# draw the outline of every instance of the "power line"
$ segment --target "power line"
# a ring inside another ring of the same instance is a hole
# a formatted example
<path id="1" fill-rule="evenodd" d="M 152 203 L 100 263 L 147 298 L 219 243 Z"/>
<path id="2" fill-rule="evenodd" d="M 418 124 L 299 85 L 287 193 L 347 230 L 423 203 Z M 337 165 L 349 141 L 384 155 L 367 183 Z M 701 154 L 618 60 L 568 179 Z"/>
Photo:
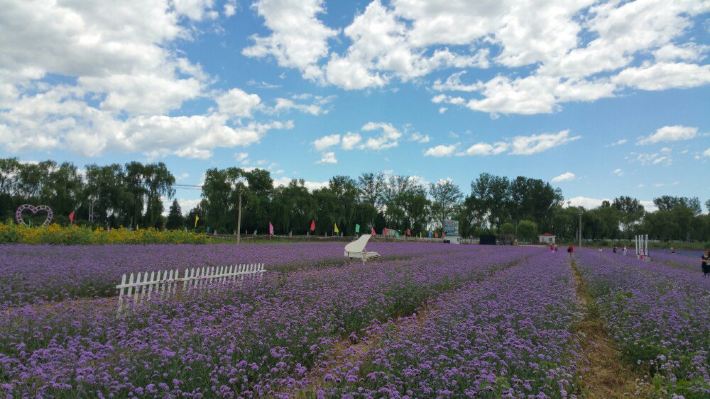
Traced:
<path id="1" fill-rule="evenodd" d="M 197 189 L 202 190 L 202 186 L 201 185 L 197 185 L 179 184 L 173 184 L 174 189 L 175 188 L 186 189 Z"/>

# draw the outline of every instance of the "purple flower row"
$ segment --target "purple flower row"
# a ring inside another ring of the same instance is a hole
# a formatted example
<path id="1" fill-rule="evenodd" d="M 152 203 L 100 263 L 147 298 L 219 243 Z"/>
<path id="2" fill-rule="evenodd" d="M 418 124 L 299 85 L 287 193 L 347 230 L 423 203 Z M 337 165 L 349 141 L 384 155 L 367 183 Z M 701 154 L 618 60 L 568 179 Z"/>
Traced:
<path id="1" fill-rule="evenodd" d="M 671 267 L 654 262 L 643 262 L 635 258 L 591 251 L 580 251 L 578 264 L 613 337 L 619 344 L 625 356 L 645 372 L 653 375 L 666 391 L 688 397 L 710 397 L 710 279 L 704 278 L 699 271 Z"/>
<path id="2" fill-rule="evenodd" d="M 376 330 L 383 336 L 378 339 L 376 333 L 370 336 L 376 343 L 365 355 L 354 361 L 347 360 L 351 354 L 344 354 L 336 361 L 341 366 L 323 365 L 326 369 L 332 367 L 321 383 L 327 387 L 316 392 L 319 397 L 371 398 L 376 397 L 405 398 L 435 397 L 440 398 L 479 397 L 567 397 L 573 388 L 574 362 L 576 347 L 570 332 L 572 324 L 578 317 L 573 280 L 567 256 L 545 252 L 530 258 L 518 266 L 508 269 L 480 282 L 471 282 L 456 290 L 439 296 L 427 304 L 428 311 L 405 321 L 382 326 Z"/>
<path id="3" fill-rule="evenodd" d="M 123 273 L 207 266 L 217 266 L 241 263 L 264 263 L 271 268 L 281 265 L 293 268 L 300 266 L 314 266 L 324 262 L 342 262 L 344 242 L 324 243 L 268 244 L 162 245 L 120 245 L 62 246 L 14 244 L 0 245 L 0 306 L 70 298 L 111 296 L 116 294 L 115 286 Z M 368 250 L 379 251 L 384 257 L 409 256 L 455 250 L 453 246 L 433 243 L 387 243 L 373 242 L 368 245 Z"/>
<path id="4" fill-rule="evenodd" d="M 394 260 L 281 273 L 268 273 L 260 283 L 248 283 L 239 288 L 197 293 L 162 302 L 156 301 L 145 308 L 116 317 L 114 299 L 67 301 L 6 308 L 0 321 L 0 394 L 18 397 L 253 397 L 273 396 L 303 386 L 309 369 L 342 338 L 354 333 L 358 334 L 375 320 L 383 321 L 410 314 L 429 298 L 475 279 L 483 279 L 493 271 L 527 255 L 540 252 L 537 248 L 449 247 L 452 252 L 420 255 L 409 260 Z M 377 250 L 384 252 L 390 248 L 386 244 Z"/>
<path id="5" fill-rule="evenodd" d="M 671 253 L 670 250 L 664 249 L 663 250 L 655 249 L 650 251 L 650 255 L 654 262 L 687 269 L 700 273 L 701 271 L 701 261 L 702 251 L 679 251 L 675 253 Z"/>

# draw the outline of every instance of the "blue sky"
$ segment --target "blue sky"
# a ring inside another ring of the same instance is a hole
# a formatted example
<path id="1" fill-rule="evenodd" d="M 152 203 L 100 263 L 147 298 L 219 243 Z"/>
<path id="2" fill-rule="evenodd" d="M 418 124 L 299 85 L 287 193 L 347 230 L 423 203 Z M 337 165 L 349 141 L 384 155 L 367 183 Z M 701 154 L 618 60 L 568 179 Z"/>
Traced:
<path id="1" fill-rule="evenodd" d="M 408 0 L 335 2 L 312 0 L 199 0 L 99 2 L 62 2 L 47 7 L 21 0 L 5 2 L 0 22 L 0 156 L 32 161 L 50 158 L 79 164 L 163 160 L 182 184 L 199 184 L 206 168 L 235 166 L 268 168 L 278 184 L 300 177 L 316 188 L 336 173 L 354 176 L 371 171 L 415 176 L 427 183 L 450 177 L 467 193 L 471 181 L 482 171 L 507 176 L 523 175 L 553 181 L 572 202 L 592 207 L 602 199 L 628 194 L 646 201 L 664 194 L 710 197 L 707 181 L 710 169 L 710 2 L 668 1 L 598 2 L 586 0 L 552 2 Z M 186 209 L 199 198 L 199 191 L 179 189 L 177 195 Z"/>

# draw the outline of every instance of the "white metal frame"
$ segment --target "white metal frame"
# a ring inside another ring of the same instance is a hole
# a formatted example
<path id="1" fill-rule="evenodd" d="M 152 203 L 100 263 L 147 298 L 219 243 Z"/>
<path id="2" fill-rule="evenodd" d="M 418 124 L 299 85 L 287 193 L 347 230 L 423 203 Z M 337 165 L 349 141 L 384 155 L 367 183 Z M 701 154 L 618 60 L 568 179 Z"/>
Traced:
<path id="1" fill-rule="evenodd" d="M 648 244 L 648 234 L 643 235 L 635 235 L 635 251 L 637 258 L 641 259 L 645 259 L 649 257 Z"/>
<path id="2" fill-rule="evenodd" d="M 132 273 L 122 275 L 121 283 L 115 287 L 119 290 L 118 307 L 119 312 L 128 304 L 137 304 L 145 300 L 150 300 L 153 295 L 163 299 L 175 294 L 181 282 L 183 291 L 189 291 L 206 287 L 211 287 L 216 284 L 221 285 L 243 280 L 248 277 L 261 277 L 266 270 L 263 263 L 257 264 L 243 264 L 224 266 L 214 266 L 185 269 L 181 278 L 178 269 L 159 271 Z"/>

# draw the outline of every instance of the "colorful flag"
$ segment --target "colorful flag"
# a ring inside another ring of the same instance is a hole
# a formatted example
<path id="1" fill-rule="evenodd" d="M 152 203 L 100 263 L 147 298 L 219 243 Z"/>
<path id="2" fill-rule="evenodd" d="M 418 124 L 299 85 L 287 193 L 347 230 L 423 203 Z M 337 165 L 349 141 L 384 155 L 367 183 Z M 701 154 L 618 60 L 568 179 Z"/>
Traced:
<path id="1" fill-rule="evenodd" d="M 438 232 L 435 231 L 434 234 L 434 238 L 438 238 Z"/>
<path id="2" fill-rule="evenodd" d="M 310 226 L 310 231 L 313 232 L 315 231 L 316 227 L 315 221 L 313 220 L 312 219 Z"/>
<path id="3" fill-rule="evenodd" d="M 406 229 L 405 234 L 407 236 L 411 236 L 411 231 L 408 227 L 408 229 Z"/>
<path id="4" fill-rule="evenodd" d="M 270 221 L 269 223 L 269 235 L 274 235 L 274 228 L 272 223 Z"/>
<path id="5" fill-rule="evenodd" d="M 334 223 L 334 232 L 335 234 L 339 234 L 340 232 L 338 228 L 337 223 Z"/>
<path id="6" fill-rule="evenodd" d="M 68 217 L 70 221 L 71 224 L 75 223 L 74 222 L 75 217 L 75 213 L 73 210 L 69 215 Z"/>
<path id="7" fill-rule="evenodd" d="M 388 229 L 386 228 L 387 227 L 383 228 L 382 234 L 383 236 L 387 236 Z"/>
<path id="8" fill-rule="evenodd" d="M 360 226 L 361 225 L 357 224 L 355 226 L 355 233 L 358 234 L 359 234 L 360 230 Z"/>
<path id="9" fill-rule="evenodd" d="M 195 217 L 194 228 L 196 228 L 199 220 L 199 215 L 196 214 Z"/>
<path id="10" fill-rule="evenodd" d="M 376 236 L 376 232 L 374 228 L 375 227 L 371 227 L 371 234 L 372 236 Z"/>

